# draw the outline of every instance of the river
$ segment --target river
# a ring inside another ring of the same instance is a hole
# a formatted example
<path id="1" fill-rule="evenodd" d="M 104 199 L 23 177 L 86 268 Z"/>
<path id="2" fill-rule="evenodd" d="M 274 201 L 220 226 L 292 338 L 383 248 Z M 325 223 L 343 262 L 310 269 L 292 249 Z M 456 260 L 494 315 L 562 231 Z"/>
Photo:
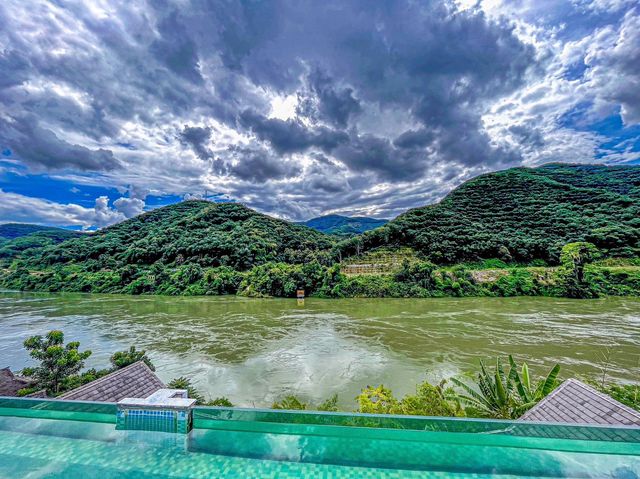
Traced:
<path id="1" fill-rule="evenodd" d="M 302 305 L 291 299 L 253 299 L 233 297 L 174 297 L 68 294 L 37 294 L 4 292 L 0 294 L 0 367 L 10 366 L 15 371 L 33 363 L 21 344 L 28 336 L 54 329 L 63 329 L 67 341 L 79 340 L 82 348 L 94 351 L 86 366 L 105 368 L 112 352 L 134 345 L 148 352 L 162 380 L 187 375 L 207 397 L 226 396 L 236 405 L 262 407 L 291 392 L 315 404 L 337 392 L 342 408 L 354 409 L 354 398 L 363 386 L 383 383 L 399 395 L 412 391 L 420 380 L 434 381 L 477 369 L 478 361 L 512 353 L 519 361 L 526 360 L 534 373 L 545 373 L 556 361 L 562 364 L 561 377 L 599 376 L 606 365 L 607 377 L 626 382 L 640 382 L 640 298 L 611 298 L 596 300 L 574 300 L 551 298 L 352 299 L 336 300 L 306 299 Z"/>

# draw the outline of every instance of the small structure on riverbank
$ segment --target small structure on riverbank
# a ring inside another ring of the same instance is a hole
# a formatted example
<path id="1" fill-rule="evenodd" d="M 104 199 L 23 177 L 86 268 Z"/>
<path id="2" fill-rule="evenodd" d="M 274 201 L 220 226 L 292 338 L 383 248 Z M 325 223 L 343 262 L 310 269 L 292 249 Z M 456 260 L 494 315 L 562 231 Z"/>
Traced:
<path id="1" fill-rule="evenodd" d="M 525 413 L 519 420 L 526 421 L 597 425 L 613 425 L 640 426 L 640 413 L 585 384 L 575 379 L 568 379 L 534 407 Z"/>

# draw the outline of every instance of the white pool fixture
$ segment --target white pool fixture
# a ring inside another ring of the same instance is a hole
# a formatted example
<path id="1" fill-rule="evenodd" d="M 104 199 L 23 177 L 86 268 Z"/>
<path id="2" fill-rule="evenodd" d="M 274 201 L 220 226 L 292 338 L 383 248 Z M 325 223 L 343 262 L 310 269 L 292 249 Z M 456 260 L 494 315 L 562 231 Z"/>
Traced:
<path id="1" fill-rule="evenodd" d="M 125 430 L 138 430 L 168 432 L 187 434 L 191 429 L 193 420 L 192 410 L 197 400 L 188 397 L 187 389 L 160 389 L 146 398 L 125 398 L 117 402 L 118 409 L 117 414 L 116 429 Z"/>

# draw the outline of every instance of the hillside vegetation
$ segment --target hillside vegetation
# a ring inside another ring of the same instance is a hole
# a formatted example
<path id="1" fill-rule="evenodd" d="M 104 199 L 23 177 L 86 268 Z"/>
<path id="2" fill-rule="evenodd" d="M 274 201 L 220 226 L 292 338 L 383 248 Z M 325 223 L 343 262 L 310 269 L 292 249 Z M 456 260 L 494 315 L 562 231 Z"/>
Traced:
<path id="1" fill-rule="evenodd" d="M 60 228 L 44 226 L 32 224 L 8 223 L 0 225 L 0 260 L 17 256 L 27 250 L 31 250 L 57 244 L 72 238 L 79 237 L 85 234 L 78 232 Z"/>
<path id="2" fill-rule="evenodd" d="M 585 241 L 593 243 L 607 256 L 636 257 L 640 251 L 640 167 L 611 167 L 591 165 L 582 166 L 551 164 L 536 169 L 516 168 L 477 177 L 463 184 L 437 204 L 410 210 L 382 227 L 346 241 L 341 246 L 343 257 L 381 247 L 411 247 L 426 259 L 439 264 L 452 264 L 484 258 L 497 258 L 507 262 L 527 263 L 536 260 L 558 264 L 562 247 L 568 242 Z"/>
<path id="3" fill-rule="evenodd" d="M 304 288 L 310 294 L 331 297 L 369 296 L 374 297 L 492 296 L 537 295 L 581 297 L 640 294 L 640 167 L 579 166 L 554 164 L 535 169 L 517 168 L 476 177 L 460 186 L 439 203 L 409 211 L 381 227 L 347 240 L 261 214 L 239 204 L 189 201 L 161 208 L 89 235 L 83 235 L 58 244 L 13 251 L 4 257 L 0 283 L 6 288 L 47 291 L 75 291 L 140 294 L 229 294 L 294 296 L 297 288 Z"/>
<path id="4" fill-rule="evenodd" d="M 97 232 L 89 236 L 75 238 L 58 245 L 28 251 L 14 260 L 3 281 L 6 286 L 22 289 L 137 293 L 183 294 L 192 285 L 206 276 L 215 285 L 210 289 L 191 288 L 191 294 L 220 294 L 237 290 L 244 271 L 269 262 L 291 264 L 327 263 L 333 242 L 331 237 L 304 226 L 293 224 L 258 213 L 242 205 L 233 203 L 216 203 L 192 200 L 154 210 Z"/>

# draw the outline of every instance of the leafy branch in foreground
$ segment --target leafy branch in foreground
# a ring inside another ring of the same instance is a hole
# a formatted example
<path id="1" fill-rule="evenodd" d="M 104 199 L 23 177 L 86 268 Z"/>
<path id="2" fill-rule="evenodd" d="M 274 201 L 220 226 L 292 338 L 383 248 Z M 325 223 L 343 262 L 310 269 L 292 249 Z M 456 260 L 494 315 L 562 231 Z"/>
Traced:
<path id="1" fill-rule="evenodd" d="M 497 357 L 494 371 L 487 370 L 483 361 L 480 362 L 481 370 L 477 375 L 475 388 L 456 378 L 450 380 L 464 392 L 454 394 L 461 402 L 471 408 L 481 416 L 505 419 L 514 419 L 520 416 L 549 394 L 559 384 L 557 379 L 561 365 L 556 364 L 545 377 L 533 386 L 527 364 L 523 363 L 520 373 L 514 359 L 510 354 L 509 359 L 509 371 L 505 372 L 501 358 Z"/>

